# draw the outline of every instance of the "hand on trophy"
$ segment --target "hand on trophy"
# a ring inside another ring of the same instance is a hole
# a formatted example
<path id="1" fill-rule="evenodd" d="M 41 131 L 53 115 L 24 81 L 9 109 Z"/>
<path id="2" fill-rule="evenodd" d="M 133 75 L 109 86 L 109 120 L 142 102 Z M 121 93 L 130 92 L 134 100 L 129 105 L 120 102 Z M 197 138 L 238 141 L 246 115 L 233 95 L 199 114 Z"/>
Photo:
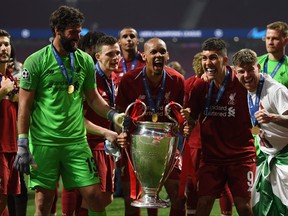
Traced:
<path id="1" fill-rule="evenodd" d="M 129 115 L 125 115 L 124 118 L 122 125 L 123 125 L 123 130 L 124 132 L 128 132 L 132 124 L 132 119 Z"/>
<path id="2" fill-rule="evenodd" d="M 190 134 L 192 130 L 192 129 L 191 125 L 190 125 L 186 123 L 185 122 L 183 129 L 183 135 L 186 137 L 188 137 Z"/>
<path id="3" fill-rule="evenodd" d="M 122 148 L 126 148 L 128 145 L 128 136 L 126 132 L 122 132 L 118 135 L 117 140 L 117 142 L 120 147 Z"/>
<path id="4" fill-rule="evenodd" d="M 186 109 L 181 109 L 181 112 L 180 110 L 181 115 L 185 120 L 183 130 L 183 135 L 186 137 L 188 137 L 190 134 L 192 130 L 196 123 L 194 119 L 190 116 L 190 110 L 191 112 L 190 108 L 184 108 Z"/>
<path id="5" fill-rule="evenodd" d="M 184 110 L 184 108 L 180 110 L 181 116 L 186 120 L 184 121 L 188 121 L 190 117 L 190 110 L 191 112 L 190 108 L 185 108 Z"/>

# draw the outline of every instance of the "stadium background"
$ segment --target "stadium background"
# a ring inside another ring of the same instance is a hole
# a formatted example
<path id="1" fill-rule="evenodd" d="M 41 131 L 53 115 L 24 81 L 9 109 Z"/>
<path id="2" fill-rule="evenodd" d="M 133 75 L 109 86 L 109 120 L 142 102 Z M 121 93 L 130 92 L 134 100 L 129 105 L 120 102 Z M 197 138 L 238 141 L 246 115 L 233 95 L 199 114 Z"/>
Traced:
<path id="1" fill-rule="evenodd" d="M 192 75 L 192 69 L 191 64 L 193 56 L 201 49 L 201 44 L 207 37 L 222 37 L 228 44 L 228 50 L 230 57 L 236 51 L 242 48 L 250 48 L 255 50 L 259 55 L 265 53 L 265 44 L 262 39 L 265 34 L 265 28 L 268 23 L 280 20 L 287 22 L 287 0 L 278 0 L 274 1 L 260 0 L 243 0 L 239 1 L 231 0 L 148 0 L 141 1 L 129 0 L 32 0 L 26 1 L 22 0 L 10 0 L 2 3 L 2 9 L 0 15 L 0 27 L 9 31 L 12 36 L 12 41 L 15 47 L 18 60 L 23 62 L 28 55 L 47 44 L 52 35 L 49 26 L 49 18 L 51 13 L 60 5 L 69 5 L 79 8 L 85 15 L 84 31 L 100 31 L 118 37 L 119 30 L 126 26 L 131 26 L 138 30 L 141 42 L 138 50 L 143 51 L 143 42 L 152 37 L 161 37 L 167 44 L 170 55 L 170 61 L 175 60 L 179 61 L 183 66 L 186 71 L 186 77 Z"/>

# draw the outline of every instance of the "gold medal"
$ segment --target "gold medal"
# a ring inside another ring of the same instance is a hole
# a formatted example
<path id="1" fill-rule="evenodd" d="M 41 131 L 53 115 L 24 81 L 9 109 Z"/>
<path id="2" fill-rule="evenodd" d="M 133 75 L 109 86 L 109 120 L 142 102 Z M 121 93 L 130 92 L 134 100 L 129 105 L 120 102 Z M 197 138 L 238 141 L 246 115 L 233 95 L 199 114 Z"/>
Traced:
<path id="1" fill-rule="evenodd" d="M 253 128 L 252 126 L 251 132 L 253 135 L 257 135 L 260 134 L 260 129 L 261 131 L 260 127 L 256 126 L 254 126 Z"/>
<path id="2" fill-rule="evenodd" d="M 155 113 L 153 113 L 152 116 L 152 122 L 157 122 L 158 120 L 158 115 Z"/>
<path id="3" fill-rule="evenodd" d="M 69 85 L 68 88 L 68 94 L 72 94 L 74 91 L 74 86 L 73 85 Z"/>

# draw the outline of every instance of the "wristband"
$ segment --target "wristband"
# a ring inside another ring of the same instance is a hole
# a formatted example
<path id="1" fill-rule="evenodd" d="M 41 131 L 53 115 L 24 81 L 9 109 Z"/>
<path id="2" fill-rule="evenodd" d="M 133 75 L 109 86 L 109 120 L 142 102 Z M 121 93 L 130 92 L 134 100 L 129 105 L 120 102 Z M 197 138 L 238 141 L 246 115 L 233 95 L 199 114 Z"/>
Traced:
<path id="1" fill-rule="evenodd" d="M 28 134 L 18 134 L 18 138 L 28 138 Z"/>
<path id="2" fill-rule="evenodd" d="M 112 122 L 113 122 L 113 118 L 114 116 L 117 112 L 115 110 L 111 109 L 107 112 L 107 116 L 106 114 L 108 120 Z"/>

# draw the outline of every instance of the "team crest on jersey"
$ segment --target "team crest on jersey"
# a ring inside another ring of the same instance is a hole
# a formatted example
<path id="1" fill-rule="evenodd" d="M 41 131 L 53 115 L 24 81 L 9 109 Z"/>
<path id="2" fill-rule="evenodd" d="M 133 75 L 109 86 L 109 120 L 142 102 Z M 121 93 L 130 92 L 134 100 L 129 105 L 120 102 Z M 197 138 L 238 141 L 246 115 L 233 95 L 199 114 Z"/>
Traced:
<path id="1" fill-rule="evenodd" d="M 228 104 L 231 105 L 235 105 L 235 101 L 236 93 L 231 93 L 229 97 L 229 99 Z"/>
<path id="2" fill-rule="evenodd" d="M 25 70 L 23 70 L 21 75 L 22 79 L 29 79 L 30 75 L 29 71 L 25 68 L 23 69 Z"/>
<path id="3" fill-rule="evenodd" d="M 165 103 L 169 103 L 170 101 L 170 99 L 171 91 L 167 92 L 166 91 L 164 98 Z"/>

